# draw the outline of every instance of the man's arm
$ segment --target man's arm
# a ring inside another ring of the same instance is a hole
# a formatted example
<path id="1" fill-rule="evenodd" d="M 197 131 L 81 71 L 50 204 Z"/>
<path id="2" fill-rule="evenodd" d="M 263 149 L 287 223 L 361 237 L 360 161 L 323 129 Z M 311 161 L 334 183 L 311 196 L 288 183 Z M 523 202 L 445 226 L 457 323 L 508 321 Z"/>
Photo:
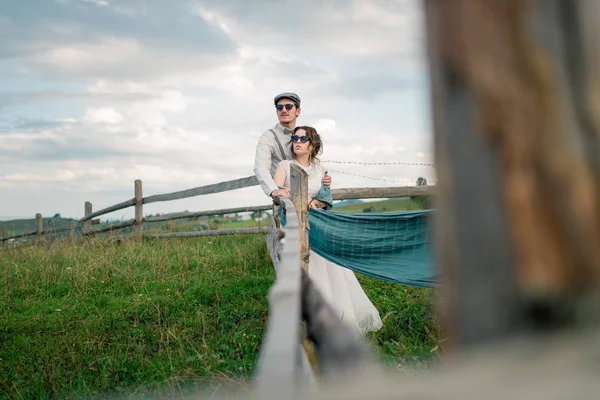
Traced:
<path id="1" fill-rule="evenodd" d="M 272 160 L 273 143 L 272 142 L 267 134 L 263 134 L 259 139 L 256 150 L 254 165 L 254 173 L 257 178 L 262 189 L 267 196 L 270 196 L 273 191 L 278 189 L 271 175 L 270 168 L 271 168 Z"/>

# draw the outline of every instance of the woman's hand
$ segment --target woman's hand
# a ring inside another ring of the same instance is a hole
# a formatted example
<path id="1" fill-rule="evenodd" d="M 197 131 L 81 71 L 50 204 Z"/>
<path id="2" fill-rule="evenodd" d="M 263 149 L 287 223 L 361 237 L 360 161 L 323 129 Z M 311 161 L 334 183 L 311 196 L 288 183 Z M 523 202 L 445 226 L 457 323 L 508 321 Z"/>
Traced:
<path id="1" fill-rule="evenodd" d="M 278 189 L 271 192 L 271 197 L 285 197 L 290 198 L 290 191 L 288 188 L 284 188 L 282 189 Z"/>
<path id="2" fill-rule="evenodd" d="M 322 183 L 329 188 L 331 187 L 331 180 L 332 182 L 331 176 L 328 175 L 328 171 L 325 171 L 325 174 L 322 180 Z"/>
<path id="3" fill-rule="evenodd" d="M 326 207 L 326 203 L 323 202 L 315 199 L 310 202 L 309 207 L 312 208 L 324 209 Z"/>

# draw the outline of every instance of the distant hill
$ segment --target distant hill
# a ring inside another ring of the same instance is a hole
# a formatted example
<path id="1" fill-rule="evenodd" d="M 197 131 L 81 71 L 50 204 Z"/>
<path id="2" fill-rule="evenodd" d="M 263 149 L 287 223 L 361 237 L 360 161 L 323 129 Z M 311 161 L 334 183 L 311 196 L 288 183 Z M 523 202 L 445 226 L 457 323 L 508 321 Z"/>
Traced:
<path id="1" fill-rule="evenodd" d="M 35 230 L 36 224 L 35 218 L 31 218 L 27 219 L 17 219 L 5 221 L 0 221 L 0 235 L 3 227 L 6 227 L 7 235 L 12 235 Z M 59 217 L 55 218 L 42 218 L 43 229 L 59 228 L 75 224 L 77 220 L 69 218 L 62 218 Z"/>
<path id="2" fill-rule="evenodd" d="M 334 202 L 334 207 L 344 206 L 354 204 L 363 203 L 363 200 L 357 199 L 352 199 L 348 200 L 344 200 L 336 202 Z"/>
<path id="3" fill-rule="evenodd" d="M 335 204 L 333 210 L 343 212 L 361 213 L 364 212 L 387 212 L 404 211 L 420 209 L 419 205 L 415 204 L 410 198 L 407 197 L 403 198 L 394 198 L 383 200 L 368 202 L 357 202 L 350 204 L 341 205 Z"/>
<path id="4" fill-rule="evenodd" d="M 27 219 L 30 217 L 22 216 L 4 216 L 0 215 L 0 222 L 5 221 L 15 220 L 22 219 Z"/>

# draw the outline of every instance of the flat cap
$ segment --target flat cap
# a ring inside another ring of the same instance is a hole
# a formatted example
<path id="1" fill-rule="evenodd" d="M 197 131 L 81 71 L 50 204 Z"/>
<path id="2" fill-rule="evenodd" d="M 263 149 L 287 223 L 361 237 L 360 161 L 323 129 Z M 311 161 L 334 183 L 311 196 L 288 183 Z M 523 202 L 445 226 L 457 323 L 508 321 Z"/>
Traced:
<path id="1" fill-rule="evenodd" d="M 280 99 L 287 98 L 291 100 L 295 103 L 297 107 L 300 107 L 300 103 L 301 103 L 300 97 L 296 94 L 291 92 L 283 92 L 285 93 L 278 94 L 274 99 L 274 104 L 277 105 L 277 103 Z"/>

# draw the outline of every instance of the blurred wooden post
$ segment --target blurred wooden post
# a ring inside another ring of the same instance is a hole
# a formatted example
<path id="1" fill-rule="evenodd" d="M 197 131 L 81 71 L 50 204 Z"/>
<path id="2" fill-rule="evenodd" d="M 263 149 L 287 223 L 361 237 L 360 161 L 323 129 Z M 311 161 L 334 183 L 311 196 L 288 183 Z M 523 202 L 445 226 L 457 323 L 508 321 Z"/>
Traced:
<path id="1" fill-rule="evenodd" d="M 92 227 L 92 221 L 90 220 L 86 220 L 83 224 L 83 232 L 82 232 L 84 235 L 91 231 Z M 85 207 L 84 214 L 86 217 L 93 213 L 91 202 L 85 202 Z"/>
<path id="2" fill-rule="evenodd" d="M 308 174 L 300 167 L 291 163 L 290 168 L 290 185 L 291 199 L 294 204 L 298 217 L 300 252 L 300 262 L 301 268 L 308 272 L 309 264 L 310 252 L 308 234 L 309 225 L 308 204 L 309 197 L 308 192 Z M 303 322 L 302 327 L 302 345 L 314 373 L 318 372 L 318 359 L 315 347 L 308 339 L 305 325 Z"/>
<path id="3" fill-rule="evenodd" d="M 541 324 L 556 328 L 557 324 L 575 319 L 580 301 L 586 294 L 599 288 L 600 266 L 600 81 L 598 55 L 598 1 L 549 1 L 525 2 L 521 0 L 486 1 L 470 0 L 425 0 L 425 6 L 432 91 L 438 181 L 435 199 L 435 237 L 437 261 L 444 279 L 442 319 L 452 348 L 462 348 L 519 334 Z"/>
<path id="4" fill-rule="evenodd" d="M 292 201 L 294 204 L 299 219 L 300 241 L 300 248 L 301 264 L 302 268 L 308 271 L 309 257 L 308 228 L 309 228 L 308 213 L 308 176 L 306 172 L 297 165 L 291 164 L 290 169 L 290 181 Z"/>
<path id="5" fill-rule="evenodd" d="M 140 241 L 143 237 L 143 203 L 142 184 L 142 180 L 135 180 L 134 187 L 135 196 L 134 200 L 135 208 L 135 238 Z"/>
<path id="6" fill-rule="evenodd" d="M 39 213 L 37 213 L 36 216 L 36 241 L 39 242 L 40 242 L 42 238 L 43 226 L 43 222 L 42 215 Z"/>

